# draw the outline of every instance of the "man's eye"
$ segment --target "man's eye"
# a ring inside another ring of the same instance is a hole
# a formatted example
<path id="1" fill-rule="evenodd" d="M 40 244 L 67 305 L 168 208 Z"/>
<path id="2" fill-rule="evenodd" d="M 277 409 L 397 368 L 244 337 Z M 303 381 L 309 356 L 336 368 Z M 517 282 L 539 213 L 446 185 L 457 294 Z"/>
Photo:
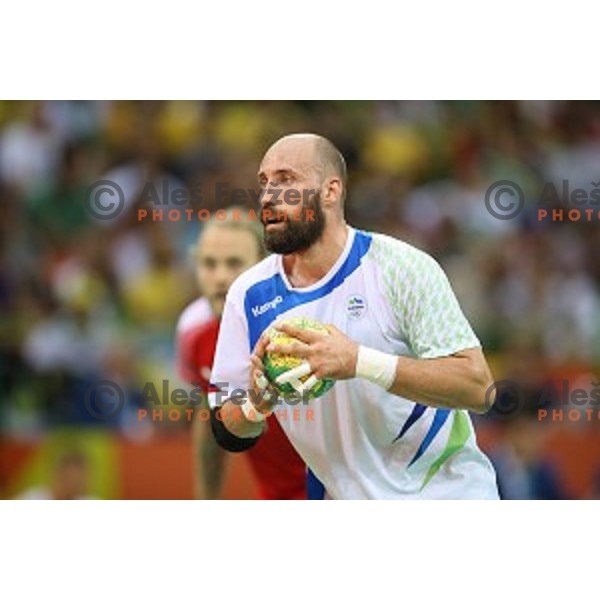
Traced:
<path id="1" fill-rule="evenodd" d="M 243 264 L 241 259 L 237 258 L 232 258 L 227 260 L 227 264 L 229 268 L 234 269 L 236 269 L 241 268 L 242 264 Z"/>
<path id="2" fill-rule="evenodd" d="M 208 269 L 214 269 L 216 266 L 216 261 L 208 259 L 205 259 L 203 262 L 203 266 Z"/>

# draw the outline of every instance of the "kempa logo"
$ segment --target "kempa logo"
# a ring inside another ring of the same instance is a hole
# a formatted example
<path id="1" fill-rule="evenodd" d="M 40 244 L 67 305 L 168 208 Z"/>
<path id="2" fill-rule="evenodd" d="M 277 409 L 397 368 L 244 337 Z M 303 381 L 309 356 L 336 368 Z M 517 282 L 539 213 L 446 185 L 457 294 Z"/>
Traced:
<path id="1" fill-rule="evenodd" d="M 269 310 L 275 309 L 279 303 L 283 301 L 282 295 L 277 295 L 274 299 L 259 306 L 252 307 L 252 312 L 254 317 L 257 317 L 263 314 Z"/>

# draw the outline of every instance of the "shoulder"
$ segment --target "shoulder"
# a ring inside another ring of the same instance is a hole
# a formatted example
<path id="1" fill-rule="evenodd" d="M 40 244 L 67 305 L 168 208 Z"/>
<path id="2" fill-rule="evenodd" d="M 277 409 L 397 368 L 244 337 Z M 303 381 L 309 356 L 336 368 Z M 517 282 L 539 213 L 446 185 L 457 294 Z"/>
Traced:
<path id="1" fill-rule="evenodd" d="M 440 267 L 437 261 L 428 253 L 406 242 L 385 234 L 377 233 L 373 233 L 371 247 L 369 255 L 384 271 L 388 271 L 396 274 L 404 273 L 408 276 L 413 275 L 426 274 L 427 272 L 438 271 Z"/>
<path id="2" fill-rule="evenodd" d="M 190 328 L 205 324 L 213 318 L 213 314 L 212 309 L 208 300 L 204 298 L 198 298 L 189 304 L 182 312 L 178 320 L 176 330 L 180 334 L 190 329 Z"/>

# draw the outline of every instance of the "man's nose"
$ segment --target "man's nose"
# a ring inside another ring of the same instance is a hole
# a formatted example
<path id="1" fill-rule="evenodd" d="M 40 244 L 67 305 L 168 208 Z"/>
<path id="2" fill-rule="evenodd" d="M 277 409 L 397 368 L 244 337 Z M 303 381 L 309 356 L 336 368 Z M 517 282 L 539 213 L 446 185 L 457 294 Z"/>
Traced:
<path id="1" fill-rule="evenodd" d="M 261 190 L 260 203 L 263 208 L 274 205 L 273 201 L 276 194 L 277 184 L 274 182 L 268 182 Z"/>
<path id="2" fill-rule="evenodd" d="M 220 265 L 217 269 L 215 273 L 215 282 L 220 291 L 226 291 L 229 286 L 232 275 L 232 270 L 225 265 Z"/>

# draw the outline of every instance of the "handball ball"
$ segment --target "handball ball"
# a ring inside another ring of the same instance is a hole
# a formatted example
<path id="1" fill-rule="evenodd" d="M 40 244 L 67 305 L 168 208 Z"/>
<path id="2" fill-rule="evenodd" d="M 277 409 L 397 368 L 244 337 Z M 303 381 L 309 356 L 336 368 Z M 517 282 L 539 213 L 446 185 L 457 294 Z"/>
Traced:
<path id="1" fill-rule="evenodd" d="M 286 383 L 279 385 L 275 383 L 276 378 L 282 374 L 300 365 L 304 359 L 272 352 L 266 352 L 263 361 L 266 376 L 277 388 L 280 394 L 285 395 L 295 394 L 295 390 L 291 383 Z M 329 335 L 327 328 L 318 321 L 304 317 L 294 317 L 280 321 L 276 325 L 285 323 L 299 328 L 323 333 Z M 323 395 L 333 387 L 335 381 L 331 379 L 322 379 L 308 391 L 304 393 L 304 397 L 311 400 Z M 298 340 L 278 330 L 273 326 L 265 332 L 272 342 L 283 346 Z M 303 383 L 311 376 L 309 374 L 298 379 Z"/>

